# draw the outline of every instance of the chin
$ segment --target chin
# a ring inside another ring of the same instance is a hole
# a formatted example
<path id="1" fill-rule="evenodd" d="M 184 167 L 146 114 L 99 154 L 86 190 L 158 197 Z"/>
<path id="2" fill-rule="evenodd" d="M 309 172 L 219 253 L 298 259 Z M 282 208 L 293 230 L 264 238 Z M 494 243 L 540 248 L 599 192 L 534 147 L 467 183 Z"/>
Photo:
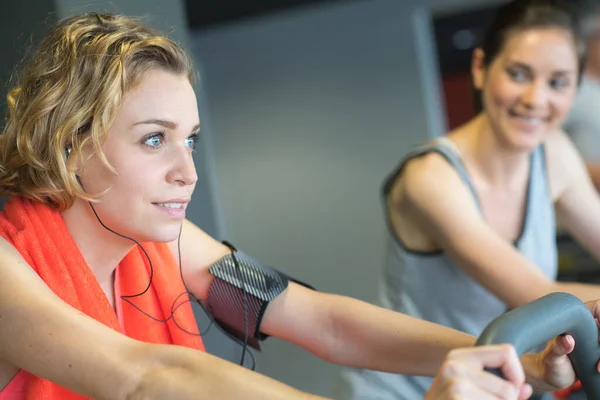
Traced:
<path id="1" fill-rule="evenodd" d="M 529 139 L 523 140 L 523 139 L 516 141 L 515 141 L 513 146 L 517 151 L 524 152 L 531 152 L 537 148 L 542 142 L 539 138 L 531 139 L 527 138 Z"/>
<path id="2" fill-rule="evenodd" d="M 153 232 L 149 235 L 145 241 L 151 242 L 164 243 L 168 243 L 177 240 L 179 236 L 180 231 L 179 226 L 175 228 L 170 227 L 164 229 L 160 231 Z"/>
<path id="3" fill-rule="evenodd" d="M 545 132 L 513 132 L 507 139 L 508 145 L 515 150 L 519 152 L 531 152 L 542 143 L 543 139 L 545 136 Z"/>
<path id="4" fill-rule="evenodd" d="M 135 227 L 129 230 L 133 233 L 132 237 L 139 242 L 145 242 L 168 243 L 177 240 L 180 232 L 181 223 L 161 224 L 156 223 L 149 226 L 146 224 Z"/>

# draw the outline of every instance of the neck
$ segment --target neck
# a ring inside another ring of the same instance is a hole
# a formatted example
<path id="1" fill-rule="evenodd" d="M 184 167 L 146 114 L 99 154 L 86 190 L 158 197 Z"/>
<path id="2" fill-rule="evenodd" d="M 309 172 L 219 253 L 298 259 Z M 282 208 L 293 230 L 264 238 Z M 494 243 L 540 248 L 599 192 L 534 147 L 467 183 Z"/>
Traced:
<path id="1" fill-rule="evenodd" d="M 493 129 L 483 112 L 463 128 L 456 132 L 454 139 L 466 159 L 466 164 L 472 164 L 483 179 L 491 185 L 509 187 L 521 184 L 523 174 L 529 170 L 529 152 L 517 149 L 502 141 Z"/>
<path id="2" fill-rule="evenodd" d="M 104 228 L 97 219 L 90 206 L 86 201 L 77 198 L 72 207 L 62 213 L 66 226 L 76 244 L 88 265 L 98 281 L 102 285 L 108 285 L 112 283 L 113 274 L 116 268 L 121 261 L 133 247 L 134 243 L 118 236 Z"/>

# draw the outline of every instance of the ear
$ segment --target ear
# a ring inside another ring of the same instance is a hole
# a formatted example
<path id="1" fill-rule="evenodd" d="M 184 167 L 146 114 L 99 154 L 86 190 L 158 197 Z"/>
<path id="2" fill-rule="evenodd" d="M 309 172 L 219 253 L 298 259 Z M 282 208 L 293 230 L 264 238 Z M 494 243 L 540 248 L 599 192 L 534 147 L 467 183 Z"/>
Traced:
<path id="1" fill-rule="evenodd" d="M 71 162 L 73 164 L 75 173 L 77 174 L 80 164 L 79 158 L 78 158 L 74 160 L 69 160 L 74 156 L 71 145 L 67 145 L 65 148 L 65 155 L 67 164 L 68 166 Z"/>
<path id="2" fill-rule="evenodd" d="M 473 83 L 474 87 L 478 90 L 482 90 L 484 85 L 485 77 L 484 54 L 483 50 L 480 48 L 476 48 L 473 52 L 471 68 Z"/>

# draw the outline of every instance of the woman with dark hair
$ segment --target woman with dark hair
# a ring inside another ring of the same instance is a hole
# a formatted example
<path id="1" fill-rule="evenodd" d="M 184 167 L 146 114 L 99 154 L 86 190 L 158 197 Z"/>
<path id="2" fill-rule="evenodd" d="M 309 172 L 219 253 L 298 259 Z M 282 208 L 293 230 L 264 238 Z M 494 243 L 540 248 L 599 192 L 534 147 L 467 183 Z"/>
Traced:
<path id="1" fill-rule="evenodd" d="M 572 2 L 551 0 L 513 0 L 500 6 L 487 32 L 472 58 L 473 84 L 481 94 L 482 110 L 473 119 L 444 136 L 424 144 L 408 155 L 390 175 L 383 186 L 383 202 L 389 230 L 389 245 L 380 298 L 384 307 L 478 336 L 490 321 L 510 309 L 523 305 L 552 292 L 570 292 L 585 301 L 600 297 L 600 285 L 556 282 L 557 262 L 555 213 L 565 228 L 600 260 L 600 198 L 594 189 L 580 156 L 561 127 L 575 97 L 586 55 L 586 43 Z M 351 369 L 343 371 L 344 391 L 339 399 L 421 399 L 430 387 L 432 378 L 388 374 L 376 371 Z"/>

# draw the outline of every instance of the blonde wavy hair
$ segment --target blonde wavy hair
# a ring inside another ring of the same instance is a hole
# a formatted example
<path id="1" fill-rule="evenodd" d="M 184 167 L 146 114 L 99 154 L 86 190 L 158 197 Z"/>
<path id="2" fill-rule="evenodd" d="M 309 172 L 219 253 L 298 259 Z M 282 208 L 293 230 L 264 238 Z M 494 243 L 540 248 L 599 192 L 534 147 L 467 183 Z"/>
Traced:
<path id="1" fill-rule="evenodd" d="M 141 24 L 138 20 L 124 16 L 95 13 L 87 13 L 63 20 L 49 33 L 32 55 L 22 73 L 18 85 L 8 93 L 8 108 L 6 125 L 0 139 L 0 195 L 9 196 L 17 195 L 42 202 L 60 211 L 70 208 L 76 197 L 94 201 L 98 197 L 84 192 L 78 181 L 75 170 L 77 164 L 83 162 L 83 155 L 95 153 L 107 167 L 112 169 L 102 150 L 102 146 L 125 92 L 136 86 L 148 70 L 158 68 L 185 76 L 193 83 L 194 77 L 191 60 L 184 50 L 173 41 Z M 67 156 L 67 148 L 72 150 Z"/>

